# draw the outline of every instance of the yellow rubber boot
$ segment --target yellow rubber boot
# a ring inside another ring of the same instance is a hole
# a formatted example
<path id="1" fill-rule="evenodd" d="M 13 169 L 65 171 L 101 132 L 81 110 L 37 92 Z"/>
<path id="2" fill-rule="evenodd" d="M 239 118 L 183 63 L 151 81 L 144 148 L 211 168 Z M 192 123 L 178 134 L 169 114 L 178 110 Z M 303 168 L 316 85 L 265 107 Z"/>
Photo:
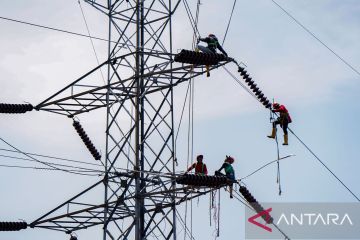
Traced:
<path id="1" fill-rule="evenodd" d="M 207 77 L 210 77 L 209 65 L 206 65 L 206 69 Z"/>
<path id="2" fill-rule="evenodd" d="M 275 138 L 276 132 L 276 128 L 272 128 L 272 132 L 271 135 L 266 136 L 269 138 Z"/>
<path id="3" fill-rule="evenodd" d="M 283 145 L 288 145 L 288 134 L 285 134 L 284 137 L 284 141 Z"/>

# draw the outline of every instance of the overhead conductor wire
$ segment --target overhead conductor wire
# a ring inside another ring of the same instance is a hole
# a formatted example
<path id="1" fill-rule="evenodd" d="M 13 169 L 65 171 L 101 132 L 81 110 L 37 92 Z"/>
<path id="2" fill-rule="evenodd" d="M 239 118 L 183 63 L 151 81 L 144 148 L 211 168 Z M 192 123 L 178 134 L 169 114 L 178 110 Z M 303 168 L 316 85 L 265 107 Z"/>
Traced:
<path id="1" fill-rule="evenodd" d="M 360 72 L 347 61 L 337 53 L 321 40 L 311 31 L 303 24 L 292 15 L 286 10 L 277 2 L 274 0 L 270 0 L 279 8 L 302 28 L 308 33 L 315 39 L 332 53 L 340 60 L 356 73 L 360 76 Z"/>
<path id="2" fill-rule="evenodd" d="M 77 166 L 69 165 L 54 163 L 43 161 L 41 162 L 46 163 L 47 163 L 51 166 L 56 166 L 68 168 L 79 169 L 73 171 L 82 172 L 104 172 L 96 169 L 94 169 L 86 168 Z M 17 157 L 13 156 L 5 155 L 0 154 L 0 157 L 8 158 L 13 159 L 24 161 L 35 162 L 39 162 L 37 161 L 32 159 Z M 58 169 L 54 169 L 52 170 L 56 170 Z"/>
<path id="3" fill-rule="evenodd" d="M 229 29 L 232 18 L 236 4 L 237 0 L 234 0 L 230 16 L 227 26 L 224 36 L 222 43 L 223 46 Z"/>
<path id="4" fill-rule="evenodd" d="M 359 71 L 357 70 L 343 58 L 340 56 L 317 37 L 301 23 L 296 19 L 288 12 L 274 0 L 270 0 L 274 3 L 298 24 L 310 34 L 324 46 L 348 66 L 359 75 L 360 75 Z M 338 176 L 321 160 L 300 138 L 289 128 L 289 130 L 298 140 L 322 165 L 343 185 L 351 195 L 357 199 L 360 203 L 360 200 L 350 189 Z M 252 96 L 258 101 L 259 101 L 255 95 L 243 84 L 242 84 L 240 80 L 230 72 L 227 68 L 223 66 L 223 67 L 228 74 L 244 89 Z M 235 1 L 234 4 L 235 6 Z"/>
<path id="5" fill-rule="evenodd" d="M 338 176 L 331 170 L 306 144 L 289 128 L 288 129 L 299 141 L 320 163 L 339 181 L 347 190 L 351 195 L 352 195 L 360 202 L 359 196 L 358 198 L 343 181 L 342 182 Z M 224 67 L 223 67 L 226 71 L 234 80 L 238 82 L 241 87 L 243 88 L 252 96 L 258 101 L 259 101 L 254 94 L 241 83 L 239 79 L 230 72 Z"/>
<path id="6" fill-rule="evenodd" d="M 18 23 L 23 24 L 40 28 L 56 31 L 69 34 L 78 36 L 82 37 L 86 37 L 89 38 L 89 36 L 85 34 L 78 33 L 70 31 L 57 28 L 45 26 L 46 25 L 42 25 L 29 22 L 6 17 L 0 16 L 0 19 L 7 21 L 9 21 Z M 105 41 L 109 41 L 106 39 L 102 38 L 93 36 L 92 38 L 98 40 Z M 116 43 L 115 41 L 111 41 L 111 42 Z"/>
<path id="7" fill-rule="evenodd" d="M 41 161 L 24 152 L 12 145 L 2 138 L 0 136 L 0 140 L 2 141 L 9 146 L 14 149 L 18 152 L 37 162 L 47 166 L 55 170 L 61 171 L 74 174 L 83 175 L 88 175 L 90 174 L 85 174 L 76 172 L 71 170 L 62 169 L 54 166 L 53 165 L 43 161 Z"/>

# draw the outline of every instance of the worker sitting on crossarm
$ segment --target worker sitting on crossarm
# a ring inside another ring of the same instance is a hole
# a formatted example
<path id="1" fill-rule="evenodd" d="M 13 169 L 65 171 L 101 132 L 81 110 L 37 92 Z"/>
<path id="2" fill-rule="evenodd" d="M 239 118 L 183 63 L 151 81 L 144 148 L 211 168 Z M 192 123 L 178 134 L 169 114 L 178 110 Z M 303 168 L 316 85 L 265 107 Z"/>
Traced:
<path id="1" fill-rule="evenodd" d="M 288 145 L 288 133 L 287 128 L 288 130 L 288 124 L 292 122 L 290 115 L 288 112 L 288 111 L 284 105 L 280 105 L 279 103 L 273 103 L 272 105 L 273 107 L 272 112 L 276 113 L 277 111 L 280 115 L 277 119 L 277 120 L 272 123 L 273 125 L 272 131 L 271 135 L 267 136 L 270 138 L 275 138 L 276 134 L 276 128 L 278 124 L 282 127 L 284 134 L 284 141 L 283 145 Z"/>
<path id="2" fill-rule="evenodd" d="M 208 173 L 207 168 L 205 163 L 203 163 L 203 155 L 198 155 L 196 159 L 197 159 L 197 162 L 192 164 L 186 171 L 187 173 L 195 169 L 195 174 L 198 175 L 207 175 Z"/>
<path id="3" fill-rule="evenodd" d="M 224 169 L 226 175 L 232 182 L 230 185 L 230 198 L 233 198 L 233 184 L 236 180 L 235 179 L 235 172 L 233 166 L 232 168 L 233 161 L 234 163 L 234 158 L 230 156 L 226 156 L 226 159 L 225 159 L 223 164 L 220 169 L 215 172 L 215 175 L 219 175 L 222 169 Z"/>
<path id="4" fill-rule="evenodd" d="M 210 53 L 214 54 L 216 53 L 216 49 L 218 49 L 227 57 L 228 55 L 219 43 L 218 39 L 217 38 L 214 34 L 209 34 L 208 37 L 204 38 L 202 38 L 200 37 L 197 42 L 199 43 L 201 41 L 205 42 L 208 44 L 207 47 L 197 44 L 197 49 L 205 53 Z M 210 76 L 209 67 L 210 66 L 206 65 L 207 77 L 209 77 Z"/>

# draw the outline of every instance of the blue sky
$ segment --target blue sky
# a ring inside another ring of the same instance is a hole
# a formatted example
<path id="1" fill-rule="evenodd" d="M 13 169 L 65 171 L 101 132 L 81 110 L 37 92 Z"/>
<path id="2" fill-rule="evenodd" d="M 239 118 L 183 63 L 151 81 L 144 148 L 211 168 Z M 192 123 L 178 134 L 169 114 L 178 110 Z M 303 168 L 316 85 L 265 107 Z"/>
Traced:
<path id="1" fill-rule="evenodd" d="M 242 0 L 237 2 L 233 18 L 224 47 L 228 54 L 247 65 L 247 70 L 266 95 L 286 105 L 293 119 L 290 127 L 359 197 L 359 157 L 360 108 L 359 104 L 360 76 L 348 67 L 280 10 L 271 0 Z M 194 155 L 203 154 L 210 173 L 220 167 L 225 155 L 232 155 L 237 160 L 234 164 L 237 177 L 244 176 L 266 163 L 276 159 L 276 145 L 265 136 L 270 133 L 269 112 L 265 109 L 231 79 L 224 70 L 220 69 L 211 73 L 211 77 L 200 76 L 195 82 Z M 25 101 L 36 104 L 97 65 L 90 43 L 88 39 L 0 20 L 1 35 L 0 40 L 0 67 L 1 77 L 0 102 L 21 103 Z M 296 156 L 281 162 L 282 196 L 277 195 L 276 166 L 272 165 L 245 181 L 257 199 L 266 202 L 350 202 L 355 200 L 291 134 L 288 147 L 280 147 L 281 155 L 295 154 Z M 0 182 L 1 196 L 0 221 L 16 221 L 21 218 L 30 222 L 96 181 L 97 178 L 80 177 L 58 172 L 0 168 Z M 313 32 L 320 39 L 360 71 L 360 3 L 355 0 L 321 0 L 313 1 L 277 0 L 283 7 Z M 87 161 L 89 156 L 72 127 L 71 120 L 43 112 L 32 112 L 25 115 L 0 115 L 1 137 L 24 151 L 46 154 Z M 78 32 L 87 33 L 77 1 L 64 1 L 16 0 L 0 3 L 0 16 L 18 19 Z M 198 29 L 203 37 L 212 31 L 222 40 L 233 1 L 206 0 L 201 3 Z M 221 239 L 237 238 L 244 239 L 244 207 L 222 191 L 221 212 Z M 214 228 L 209 226 L 208 196 L 193 202 L 194 232 L 195 239 L 211 238 Z M 191 48 L 192 36 L 182 34 L 191 30 L 182 4 L 174 19 L 174 49 Z M 12 240 L 23 239 L 68 239 L 64 234 L 43 230 L 30 229 L 20 232 L 0 234 L 0 238 Z M 102 117 L 88 118 L 84 116 L 81 120 L 100 148 L 104 146 L 103 128 L 93 126 L 104 126 Z M 93 35 L 106 37 L 104 18 L 87 5 L 83 5 Z M 186 125 L 184 125 L 178 144 L 179 171 L 184 170 L 186 163 Z M 185 84 L 176 91 L 176 118 L 180 113 L 180 104 L 184 99 Z M 100 61 L 106 59 L 106 44 L 96 40 L 95 45 Z M 79 231 L 79 239 L 91 239 L 90 236 L 99 236 L 99 229 Z M 16 165 L 25 163 L 0 157 L 0 163 Z M 236 66 L 228 66 L 231 72 L 236 73 Z M 197 1 L 189 1 L 193 10 Z M 0 148 L 9 148 L 1 143 Z"/>

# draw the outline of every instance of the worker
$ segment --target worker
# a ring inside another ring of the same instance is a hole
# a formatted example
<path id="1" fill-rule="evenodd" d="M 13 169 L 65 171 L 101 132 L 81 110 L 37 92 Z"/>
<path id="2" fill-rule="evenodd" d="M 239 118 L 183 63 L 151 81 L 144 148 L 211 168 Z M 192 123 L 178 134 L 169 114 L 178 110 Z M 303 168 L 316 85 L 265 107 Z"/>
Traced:
<path id="1" fill-rule="evenodd" d="M 214 54 L 216 53 L 216 49 L 218 49 L 227 57 L 228 55 L 219 43 L 218 39 L 217 38 L 214 34 L 209 34 L 208 37 L 204 38 L 202 38 L 200 37 L 197 42 L 199 43 L 201 41 L 205 42 L 208 44 L 207 47 L 197 44 L 197 49 L 205 53 L 209 53 Z M 208 77 L 210 76 L 209 65 L 206 65 L 207 78 Z"/>
<path id="2" fill-rule="evenodd" d="M 277 119 L 277 120 L 272 123 L 273 125 L 272 131 L 271 135 L 267 136 L 270 138 L 275 138 L 276 135 L 277 125 L 279 125 L 282 127 L 284 134 L 284 141 L 283 145 L 288 145 L 288 133 L 287 128 L 288 130 L 288 124 L 292 122 L 290 115 L 288 112 L 288 111 L 285 106 L 275 102 L 275 103 L 272 104 L 273 109 L 272 110 L 275 114 L 277 111 L 280 115 Z"/>
<path id="3" fill-rule="evenodd" d="M 219 175 L 222 169 L 224 169 L 226 175 L 232 182 L 230 185 L 230 198 L 233 198 L 233 184 L 236 180 L 235 179 L 235 172 L 232 166 L 233 162 L 234 162 L 234 158 L 230 156 L 226 156 L 226 159 L 225 159 L 223 164 L 220 169 L 215 172 L 215 175 Z"/>
<path id="4" fill-rule="evenodd" d="M 227 54 L 219 43 L 218 39 L 217 38 L 214 34 L 209 34 L 208 37 L 204 38 L 201 38 L 201 36 L 198 40 L 198 44 L 201 41 L 205 42 L 209 45 L 206 47 L 199 45 L 197 46 L 199 50 L 200 50 L 205 53 L 216 53 L 216 49 L 219 49 L 226 57 L 227 55 Z"/>
<path id="5" fill-rule="evenodd" d="M 203 155 L 198 155 L 196 159 L 197 159 L 197 162 L 192 164 L 187 170 L 186 173 L 187 173 L 195 169 L 195 174 L 198 175 L 207 175 L 208 173 L 207 168 L 205 163 L 203 163 Z"/>

